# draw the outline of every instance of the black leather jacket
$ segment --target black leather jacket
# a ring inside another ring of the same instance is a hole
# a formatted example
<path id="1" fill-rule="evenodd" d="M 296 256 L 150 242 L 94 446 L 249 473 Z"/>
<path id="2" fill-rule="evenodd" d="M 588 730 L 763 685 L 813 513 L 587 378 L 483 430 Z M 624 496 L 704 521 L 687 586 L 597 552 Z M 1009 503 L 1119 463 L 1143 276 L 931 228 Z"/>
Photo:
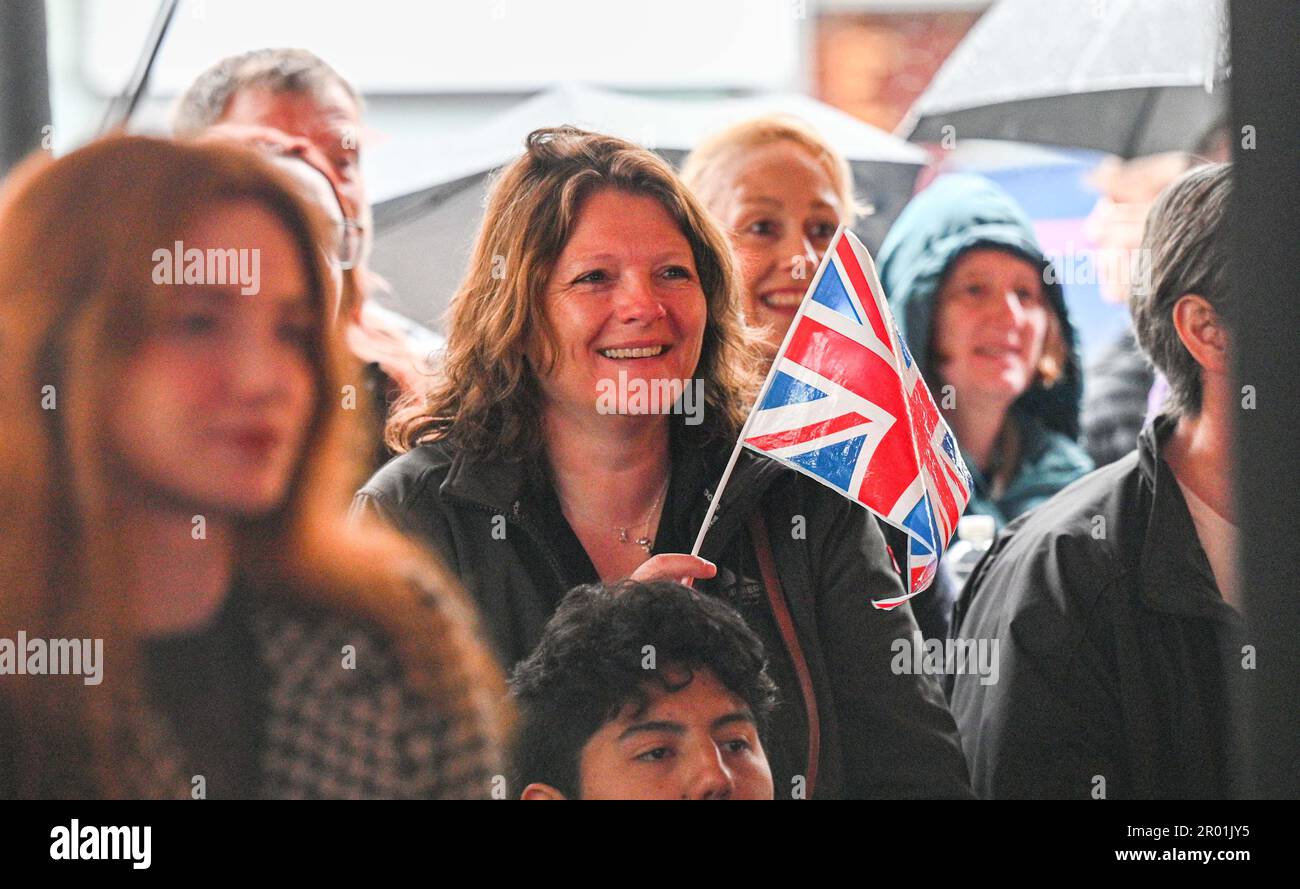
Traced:
<path id="1" fill-rule="evenodd" d="M 998 640 L 1000 651 L 999 681 L 986 685 L 975 675 L 956 676 L 951 698 L 977 793 L 982 797 L 1114 798 L 1219 798 L 1241 792 L 1232 716 L 1254 671 L 1243 669 L 1244 620 L 1221 596 L 1175 476 L 1158 452 L 1175 422 L 1162 416 L 1140 434 L 1139 450 L 1073 484 L 1044 505 L 1008 526 L 970 577 L 956 612 L 959 638 Z"/>
<path id="2" fill-rule="evenodd" d="M 764 743 L 772 765 L 777 798 L 789 798 L 791 785 L 806 768 L 808 731 L 803 702 L 765 595 L 745 519 L 757 509 L 765 520 L 775 562 L 813 682 L 820 722 L 821 750 L 816 797 L 970 797 L 969 782 L 956 731 L 938 683 L 930 677 L 891 673 L 891 643 L 911 635 L 916 625 L 906 605 L 889 612 L 873 608 L 870 599 L 898 594 L 898 585 L 876 523 L 865 510 L 807 478 L 748 452 L 741 455 L 700 555 L 719 565 L 718 576 L 696 586 L 730 600 L 764 640 L 783 699 Z M 441 444 L 428 444 L 408 452 L 381 469 L 357 494 L 356 509 L 374 511 L 431 546 L 459 576 L 477 602 L 489 638 L 507 669 L 530 652 L 563 594 L 573 586 L 597 580 L 595 571 L 568 525 L 543 474 L 515 462 L 474 463 Z M 688 553 L 728 454 L 724 446 L 708 445 L 682 425 L 674 433 L 672 476 L 654 551 Z"/>

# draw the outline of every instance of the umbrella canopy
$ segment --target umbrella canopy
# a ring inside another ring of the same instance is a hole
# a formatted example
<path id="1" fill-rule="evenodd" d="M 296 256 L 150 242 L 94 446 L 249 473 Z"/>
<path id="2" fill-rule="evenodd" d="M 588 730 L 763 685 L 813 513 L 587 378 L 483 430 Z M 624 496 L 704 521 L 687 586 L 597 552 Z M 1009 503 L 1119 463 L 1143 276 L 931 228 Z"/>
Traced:
<path id="1" fill-rule="evenodd" d="M 1223 23 L 1218 0 L 1001 0 L 982 17 L 946 61 L 898 129 L 913 142 L 941 142 L 947 134 L 959 139 L 977 138 L 1076 146 L 1128 157 L 1193 148 L 1226 114 Z"/>
<path id="2" fill-rule="evenodd" d="M 789 94 L 717 99 L 672 99 L 635 97 L 579 85 L 563 85 L 539 94 L 468 132 L 443 135 L 435 144 L 404 147 L 411 152 L 409 168 L 425 171 L 425 185 L 377 204 L 371 266 L 390 283 L 393 292 L 385 302 L 420 322 L 441 329 L 440 318 L 460 280 L 482 215 L 489 174 L 520 154 L 526 134 L 540 127 L 568 124 L 620 136 L 653 149 L 676 165 L 697 142 L 727 125 L 760 114 L 779 112 L 801 117 L 849 158 L 859 199 L 874 209 L 855 229 L 872 250 L 878 248 L 889 225 L 912 194 L 915 180 L 928 159 L 926 151 L 806 96 Z"/>

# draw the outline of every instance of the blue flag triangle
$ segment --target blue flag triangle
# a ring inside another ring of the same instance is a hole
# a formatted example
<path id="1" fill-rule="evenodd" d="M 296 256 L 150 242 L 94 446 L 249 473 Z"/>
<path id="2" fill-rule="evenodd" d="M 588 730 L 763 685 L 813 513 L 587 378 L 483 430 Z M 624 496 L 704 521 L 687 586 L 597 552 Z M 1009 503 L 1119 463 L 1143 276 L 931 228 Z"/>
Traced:
<path id="1" fill-rule="evenodd" d="M 778 371 L 773 380 L 760 408 L 764 410 L 791 404 L 804 403 L 827 397 L 826 393 L 783 372 Z"/>
<path id="2" fill-rule="evenodd" d="M 857 463 L 857 459 L 866 439 L 865 435 L 820 448 L 786 458 L 846 493 Z"/>
<path id="3" fill-rule="evenodd" d="M 904 526 L 914 534 L 913 541 L 923 547 L 925 552 L 933 553 L 935 533 L 930 513 L 928 496 L 924 496 L 916 504 L 903 522 Z"/>
<path id="4" fill-rule="evenodd" d="M 862 320 L 848 295 L 836 269 L 833 264 L 827 267 L 812 295 L 813 300 L 860 324 Z"/>

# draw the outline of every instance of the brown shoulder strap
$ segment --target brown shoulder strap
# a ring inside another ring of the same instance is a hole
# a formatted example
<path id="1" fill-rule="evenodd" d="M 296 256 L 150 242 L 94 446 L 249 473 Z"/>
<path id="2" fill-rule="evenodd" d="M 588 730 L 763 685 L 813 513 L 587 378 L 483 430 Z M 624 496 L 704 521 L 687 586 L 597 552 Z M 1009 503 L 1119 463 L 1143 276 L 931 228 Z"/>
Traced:
<path id="1" fill-rule="evenodd" d="M 820 752 L 820 723 L 812 678 L 798 638 L 774 561 L 770 541 L 762 517 L 755 513 L 750 516 L 748 523 L 769 603 L 796 673 L 805 707 L 808 727 L 807 784 L 807 798 L 811 799 L 815 790 Z"/>

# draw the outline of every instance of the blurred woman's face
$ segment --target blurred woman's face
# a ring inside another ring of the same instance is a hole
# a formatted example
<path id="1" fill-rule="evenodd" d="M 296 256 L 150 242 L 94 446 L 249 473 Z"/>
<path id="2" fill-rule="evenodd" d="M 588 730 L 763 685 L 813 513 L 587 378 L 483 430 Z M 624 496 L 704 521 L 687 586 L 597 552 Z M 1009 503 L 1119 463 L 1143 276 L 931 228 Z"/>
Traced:
<path id="1" fill-rule="evenodd" d="M 741 153 L 718 169 L 722 182 L 710 207 L 729 233 L 739 263 L 744 291 L 744 307 L 748 323 L 765 328 L 764 340 L 770 355 L 776 354 L 819 263 L 846 211 L 825 168 L 803 146 L 785 139 Z"/>
<path id="2" fill-rule="evenodd" d="M 586 417 L 597 411 L 598 396 L 624 377 L 630 386 L 691 379 L 699 362 L 708 310 L 690 245 L 678 225 L 656 198 L 610 188 L 593 193 L 584 201 L 571 234 L 551 272 L 544 298 L 544 312 L 558 345 L 554 367 L 539 381 L 548 406 Z"/>
<path id="3" fill-rule="evenodd" d="M 131 484 L 146 496 L 220 514 L 253 515 L 270 511 L 282 503 L 303 449 L 316 395 L 309 350 L 319 324 L 309 293 L 309 277 L 291 235 L 277 217 L 256 202 L 240 201 L 218 206 L 182 237 L 185 248 L 256 251 L 257 286 L 246 294 L 240 283 L 158 284 L 166 292 L 157 326 L 129 362 L 111 424 L 112 443 Z"/>
<path id="4" fill-rule="evenodd" d="M 937 369 L 943 383 L 953 385 L 959 406 L 964 396 L 974 396 L 982 405 L 993 402 L 1007 406 L 1031 386 L 1043 354 L 1052 310 L 1048 304 L 1039 268 L 1002 250 L 975 248 L 958 257 L 939 293 L 932 334 Z"/>

